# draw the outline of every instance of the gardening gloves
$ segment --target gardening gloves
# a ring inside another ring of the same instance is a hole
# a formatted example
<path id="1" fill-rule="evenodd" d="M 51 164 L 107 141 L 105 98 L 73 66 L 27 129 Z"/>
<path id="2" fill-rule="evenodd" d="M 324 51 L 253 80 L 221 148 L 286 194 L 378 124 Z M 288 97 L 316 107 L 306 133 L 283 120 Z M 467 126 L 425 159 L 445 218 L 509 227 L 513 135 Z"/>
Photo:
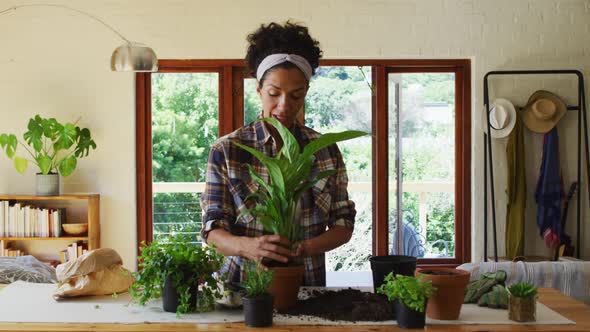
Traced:
<path id="1" fill-rule="evenodd" d="M 482 295 L 477 302 L 478 306 L 487 306 L 491 308 L 506 309 L 508 308 L 508 293 L 504 285 L 498 285 L 493 286 L 492 290 Z"/>
<path id="2" fill-rule="evenodd" d="M 483 295 L 489 292 L 496 291 L 496 294 L 489 294 L 492 296 L 497 296 L 502 297 L 502 295 L 497 293 L 499 292 L 498 288 L 492 289 L 497 285 L 504 287 L 504 282 L 506 279 L 506 271 L 500 270 L 495 272 L 483 273 L 478 280 L 471 281 L 467 286 L 464 298 L 464 303 L 477 303 L 483 305 L 478 302 Z M 490 296 L 488 296 L 486 301 L 485 298 L 482 303 L 486 303 L 489 305 L 492 301 L 494 306 L 498 299 L 490 300 Z M 499 300 L 498 303 L 502 303 Z M 506 303 L 507 300 L 503 302 Z"/>

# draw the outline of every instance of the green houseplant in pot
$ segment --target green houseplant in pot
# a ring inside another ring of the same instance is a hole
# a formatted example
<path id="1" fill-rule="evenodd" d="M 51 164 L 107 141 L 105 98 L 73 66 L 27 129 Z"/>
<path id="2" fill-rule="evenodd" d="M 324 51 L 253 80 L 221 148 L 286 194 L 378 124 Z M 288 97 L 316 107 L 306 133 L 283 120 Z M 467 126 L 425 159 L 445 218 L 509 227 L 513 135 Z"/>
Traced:
<path id="1" fill-rule="evenodd" d="M 272 325 L 273 311 L 273 297 L 269 292 L 269 287 L 272 280 L 273 271 L 264 269 L 258 264 L 253 264 L 245 263 L 245 281 L 241 284 L 243 291 L 242 303 L 244 307 L 245 321 L 245 325 L 252 327 L 267 327 Z"/>
<path id="2" fill-rule="evenodd" d="M 508 307 L 509 319 L 520 322 L 536 321 L 536 312 L 537 288 L 531 284 L 524 282 L 518 282 L 520 283 L 515 283 L 507 287 L 509 295 Z"/>
<path id="3" fill-rule="evenodd" d="M 404 329 L 421 328 L 425 327 L 425 312 L 428 300 L 432 295 L 435 290 L 435 288 L 430 281 L 426 281 L 419 277 L 399 275 L 394 276 L 393 273 L 389 273 L 384 279 L 384 283 L 378 288 L 377 293 L 386 295 L 389 301 L 393 301 L 395 306 L 397 325 Z"/>
<path id="4" fill-rule="evenodd" d="M 162 297 L 163 309 L 168 312 L 185 313 L 193 311 L 207 311 L 213 309 L 215 299 L 222 297 L 218 282 L 214 275 L 220 268 L 223 261 L 223 255 L 219 254 L 211 247 L 204 247 L 194 242 L 187 235 L 180 234 L 173 236 L 156 240 L 140 248 L 139 271 L 134 274 L 136 280 L 130 289 L 130 294 L 143 306 L 148 300 Z"/>
<path id="5" fill-rule="evenodd" d="M 78 159 L 88 156 L 90 149 L 95 149 L 96 145 L 88 128 L 82 128 L 72 123 L 61 124 L 54 118 L 45 118 L 37 115 L 29 120 L 26 131 L 23 136 L 24 142 L 17 139 L 15 134 L 0 134 L 0 145 L 10 159 L 13 159 L 16 170 L 21 174 L 25 172 L 30 161 L 39 168 L 36 179 L 37 189 L 37 195 L 59 195 L 59 174 L 65 177 L 69 176 L 76 168 Z M 17 155 L 17 149 L 20 144 L 30 159 Z"/>
<path id="6" fill-rule="evenodd" d="M 314 154 L 324 148 L 338 142 L 363 136 L 368 134 L 360 131 L 349 131 L 325 134 L 306 145 L 302 152 L 297 141 L 289 129 L 273 118 L 264 118 L 260 121 L 265 121 L 274 126 L 282 139 L 283 145 L 276 157 L 270 157 L 253 148 L 236 142 L 236 145 L 252 154 L 266 167 L 269 177 L 268 183 L 248 164 L 249 173 L 252 179 L 260 186 L 259 190 L 248 197 L 257 199 L 254 207 L 241 212 L 240 216 L 247 213 L 251 213 L 267 232 L 279 235 L 288 240 L 292 250 L 303 240 L 303 231 L 299 222 L 295 218 L 297 205 L 302 194 L 320 180 L 335 174 L 336 170 L 323 171 L 313 178 L 309 178 L 315 159 Z M 273 266 L 274 274 L 270 289 L 271 294 L 275 296 L 275 308 L 280 311 L 286 310 L 296 303 L 298 291 L 305 271 L 302 265 L 296 266 Z M 278 287 L 283 285 L 288 287 Z"/>

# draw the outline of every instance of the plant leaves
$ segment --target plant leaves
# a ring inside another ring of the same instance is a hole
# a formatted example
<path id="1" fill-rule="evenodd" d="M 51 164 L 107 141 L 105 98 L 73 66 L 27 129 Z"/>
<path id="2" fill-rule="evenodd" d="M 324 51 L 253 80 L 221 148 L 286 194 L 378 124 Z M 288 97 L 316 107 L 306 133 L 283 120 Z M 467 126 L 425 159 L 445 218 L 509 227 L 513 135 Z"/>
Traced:
<path id="1" fill-rule="evenodd" d="M 77 134 L 77 129 L 72 123 L 67 123 L 64 125 L 57 124 L 56 129 L 56 136 L 57 140 L 54 142 L 53 146 L 54 152 L 61 150 L 66 150 L 70 148 L 76 142 Z"/>
<path id="2" fill-rule="evenodd" d="M 293 135 L 288 128 L 284 126 L 277 120 L 273 118 L 262 118 L 261 120 L 271 123 L 277 130 L 283 141 L 283 146 L 280 152 L 282 152 L 289 161 L 290 162 L 294 162 L 298 157 L 300 153 L 300 148 L 298 143 Z"/>
<path id="3" fill-rule="evenodd" d="M 0 137 L 0 145 L 5 151 L 8 157 L 8 158 L 12 159 L 14 157 L 16 150 L 18 142 L 16 136 L 12 134 L 1 134 Z"/>
<path id="4" fill-rule="evenodd" d="M 76 127 L 76 134 L 78 138 L 76 143 L 75 156 L 79 158 L 87 156 L 89 152 L 90 148 L 96 149 L 96 143 L 91 139 L 91 135 L 89 129 L 85 128 L 81 129 L 78 127 Z"/>
<path id="5" fill-rule="evenodd" d="M 61 162 L 58 166 L 59 173 L 64 177 L 68 176 L 76 169 L 77 165 L 77 160 L 74 156 L 70 156 L 61 161 Z"/>
<path id="6" fill-rule="evenodd" d="M 44 134 L 43 119 L 38 115 L 34 116 L 36 117 L 30 119 L 27 126 L 28 131 L 24 133 L 23 137 L 29 146 L 33 146 L 35 151 L 40 152 L 43 148 L 43 144 L 42 139 Z"/>
<path id="7" fill-rule="evenodd" d="M 338 133 L 328 133 L 323 135 L 307 144 L 304 149 L 302 154 L 302 158 L 308 158 L 315 153 L 320 150 L 335 143 L 342 141 L 356 138 L 367 135 L 367 133 L 360 131 L 346 131 Z"/>
<path id="8" fill-rule="evenodd" d="M 16 157 L 15 159 L 14 157 L 14 164 L 17 171 L 21 174 L 23 174 L 26 170 L 28 165 L 28 161 L 25 159 L 20 157 Z"/>
<path id="9" fill-rule="evenodd" d="M 52 169 L 52 160 L 46 155 L 41 155 L 36 158 L 36 161 L 39 167 L 42 174 L 47 175 Z"/>
<path id="10" fill-rule="evenodd" d="M 309 143 L 301 154 L 299 144 L 289 130 L 275 119 L 265 118 L 261 120 L 271 123 L 277 130 L 283 141 L 283 147 L 277 154 L 275 158 L 270 157 L 255 149 L 237 142 L 232 143 L 252 154 L 266 167 L 269 177 L 269 183 L 265 184 L 263 180 L 249 164 L 250 176 L 266 191 L 260 195 L 256 206 L 248 211 L 260 222 L 266 231 L 272 232 L 288 239 L 292 245 L 296 245 L 303 237 L 303 227 L 293 220 L 300 195 L 303 191 L 307 190 L 319 180 L 334 174 L 335 170 L 320 173 L 313 179 L 307 179 L 315 160 L 314 153 L 322 148 L 343 140 L 350 139 L 366 135 L 366 133 L 358 131 L 349 131 L 333 134 L 326 134 Z"/>

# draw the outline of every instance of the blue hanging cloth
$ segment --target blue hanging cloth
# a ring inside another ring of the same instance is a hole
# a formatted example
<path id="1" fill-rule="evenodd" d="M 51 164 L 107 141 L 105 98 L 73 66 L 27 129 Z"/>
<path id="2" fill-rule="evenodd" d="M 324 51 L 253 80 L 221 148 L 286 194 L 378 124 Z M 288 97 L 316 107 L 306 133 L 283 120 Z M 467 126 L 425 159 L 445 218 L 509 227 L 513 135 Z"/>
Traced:
<path id="1" fill-rule="evenodd" d="M 552 130 L 545 134 L 544 138 L 543 153 L 539 177 L 535 193 L 535 200 L 537 204 L 537 223 L 540 233 L 548 247 L 556 247 L 559 243 L 559 239 L 561 232 L 561 207 L 563 192 L 562 192 L 560 172 L 558 138 L 557 128 L 555 126 Z"/>

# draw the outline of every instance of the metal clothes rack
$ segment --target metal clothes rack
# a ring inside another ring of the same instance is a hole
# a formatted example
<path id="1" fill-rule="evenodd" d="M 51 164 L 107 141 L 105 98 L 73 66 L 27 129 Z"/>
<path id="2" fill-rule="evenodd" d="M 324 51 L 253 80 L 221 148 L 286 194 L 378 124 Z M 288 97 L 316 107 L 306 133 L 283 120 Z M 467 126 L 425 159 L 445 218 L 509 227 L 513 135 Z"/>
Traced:
<path id="1" fill-rule="evenodd" d="M 567 74 L 576 75 L 578 79 L 578 106 L 567 106 L 567 111 L 578 111 L 578 158 L 577 179 L 579 186 L 577 193 L 577 207 L 576 242 L 575 246 L 576 250 L 576 257 L 580 259 L 580 249 L 581 245 L 580 232 L 581 191 L 582 186 L 581 177 L 582 160 L 581 153 L 582 145 L 581 138 L 583 125 L 585 141 L 585 146 L 587 178 L 590 182 L 590 160 L 588 142 L 588 134 L 586 108 L 584 84 L 584 78 L 582 73 L 578 70 L 518 70 L 514 71 L 490 71 L 484 77 L 484 104 L 486 108 L 487 131 L 484 134 L 484 260 L 488 260 L 487 246 L 488 238 L 488 232 L 487 228 L 488 218 L 488 166 L 490 173 L 490 185 L 492 224 L 494 248 L 494 260 L 498 262 L 497 245 L 496 219 L 493 163 L 493 158 L 491 138 L 487 133 L 491 132 L 490 117 L 489 91 L 488 78 L 495 75 L 528 75 Z M 590 186 L 587 185 L 588 194 L 590 199 Z"/>

